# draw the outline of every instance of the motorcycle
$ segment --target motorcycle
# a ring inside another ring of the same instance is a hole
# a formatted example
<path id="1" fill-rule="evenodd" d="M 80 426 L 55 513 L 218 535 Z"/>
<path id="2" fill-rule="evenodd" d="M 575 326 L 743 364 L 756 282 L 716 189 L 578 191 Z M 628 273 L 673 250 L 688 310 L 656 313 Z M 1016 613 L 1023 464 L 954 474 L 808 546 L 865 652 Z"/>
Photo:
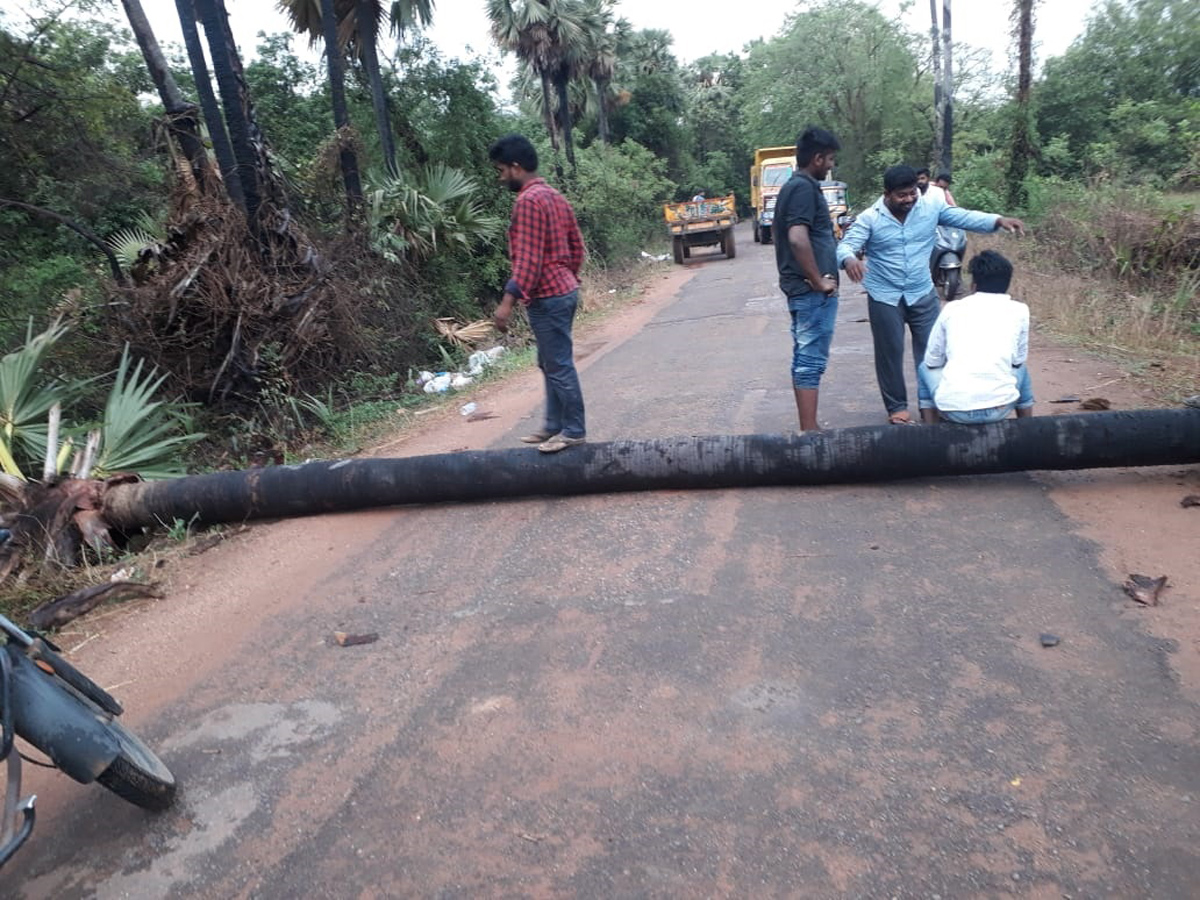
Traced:
<path id="1" fill-rule="evenodd" d="M 961 277 L 967 242 L 966 233 L 962 228 L 940 225 L 937 229 L 937 234 L 930 262 L 933 281 L 943 302 L 950 302 L 958 296 L 961 290 Z"/>
<path id="2" fill-rule="evenodd" d="M 97 782 L 131 803 L 156 812 L 170 807 L 176 792 L 175 777 L 149 748 L 115 719 L 124 712 L 119 702 L 63 659 L 48 640 L 25 632 L 4 616 L 0 616 L 0 741 L 0 760 L 8 763 L 4 804 L 0 812 L 0 866 L 4 865 L 30 836 L 35 822 L 35 795 L 21 799 L 21 753 L 13 744 L 17 735 L 46 755 L 56 767 L 80 783 Z"/>

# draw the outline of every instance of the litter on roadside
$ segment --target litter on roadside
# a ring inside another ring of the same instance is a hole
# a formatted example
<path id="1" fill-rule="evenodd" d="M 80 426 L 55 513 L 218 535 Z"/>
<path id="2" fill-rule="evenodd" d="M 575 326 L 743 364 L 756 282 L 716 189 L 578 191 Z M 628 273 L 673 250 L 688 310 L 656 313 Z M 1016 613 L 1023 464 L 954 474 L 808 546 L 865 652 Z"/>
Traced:
<path id="1" fill-rule="evenodd" d="M 475 351 L 469 356 L 466 371 L 443 372 L 421 371 L 415 382 L 428 394 L 445 392 L 452 389 L 457 390 L 467 387 L 487 368 L 495 364 L 506 351 L 506 347 L 499 346 L 486 350 Z"/>

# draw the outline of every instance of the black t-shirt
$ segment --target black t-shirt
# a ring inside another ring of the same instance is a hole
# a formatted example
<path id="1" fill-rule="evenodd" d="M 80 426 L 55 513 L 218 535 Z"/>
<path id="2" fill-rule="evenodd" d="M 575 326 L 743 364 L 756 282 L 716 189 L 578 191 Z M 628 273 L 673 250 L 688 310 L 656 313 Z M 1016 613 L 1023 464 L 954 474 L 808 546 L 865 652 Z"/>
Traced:
<path id="1" fill-rule="evenodd" d="M 780 191 L 776 204 L 773 227 L 775 250 L 781 289 L 787 297 L 794 297 L 814 290 L 805 282 L 805 276 L 794 256 L 787 238 L 787 232 L 792 225 L 806 225 L 817 265 L 821 273 L 830 275 L 837 281 L 838 276 L 836 248 L 831 217 L 820 184 L 805 171 L 799 169 Z"/>

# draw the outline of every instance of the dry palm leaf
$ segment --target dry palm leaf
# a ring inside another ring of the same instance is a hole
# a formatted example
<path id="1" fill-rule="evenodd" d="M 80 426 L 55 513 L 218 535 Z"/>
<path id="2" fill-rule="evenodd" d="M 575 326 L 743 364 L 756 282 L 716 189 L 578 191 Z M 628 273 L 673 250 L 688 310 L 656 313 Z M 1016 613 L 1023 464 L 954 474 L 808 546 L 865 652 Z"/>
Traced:
<path id="1" fill-rule="evenodd" d="M 434 319 L 434 325 L 438 332 L 456 345 L 465 346 L 473 346 L 491 337 L 494 332 L 493 324 L 487 320 L 478 320 L 464 325 L 451 317 Z"/>
<path id="2" fill-rule="evenodd" d="M 1163 575 L 1156 578 L 1140 574 L 1131 574 L 1128 581 L 1124 585 L 1125 592 L 1138 603 L 1148 606 L 1157 606 L 1159 602 L 1159 596 L 1167 582 L 1167 576 Z"/>

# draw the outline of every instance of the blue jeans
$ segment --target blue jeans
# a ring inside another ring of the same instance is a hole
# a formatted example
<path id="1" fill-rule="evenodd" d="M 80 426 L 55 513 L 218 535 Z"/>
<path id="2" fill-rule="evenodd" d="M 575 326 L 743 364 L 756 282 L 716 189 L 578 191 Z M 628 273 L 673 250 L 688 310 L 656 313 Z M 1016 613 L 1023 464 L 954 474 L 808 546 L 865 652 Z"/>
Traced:
<path id="1" fill-rule="evenodd" d="M 1025 409 L 1034 406 L 1034 400 L 1031 379 L 1026 365 L 1013 367 L 1013 373 L 1017 380 L 1018 399 L 1011 403 L 985 409 L 965 411 L 938 411 L 940 416 L 948 421 L 960 424 L 984 424 L 998 422 L 1004 419 L 1015 409 Z M 918 378 L 924 392 L 933 397 L 943 377 L 943 369 L 929 369 L 922 360 L 918 366 Z"/>
<path id="2" fill-rule="evenodd" d="M 794 387 L 798 389 L 816 389 L 826 368 L 839 304 L 837 292 L 827 295 L 820 292 L 809 292 L 787 299 L 792 322 L 791 329 L 793 342 L 792 378 Z"/>
<path id="3" fill-rule="evenodd" d="M 578 289 L 562 296 L 534 299 L 527 308 L 527 315 L 536 341 L 538 366 L 542 370 L 546 392 L 545 431 L 552 434 L 561 433 L 568 437 L 580 438 L 586 435 L 584 405 L 580 383 L 573 359 L 572 326 L 578 304 Z"/>

